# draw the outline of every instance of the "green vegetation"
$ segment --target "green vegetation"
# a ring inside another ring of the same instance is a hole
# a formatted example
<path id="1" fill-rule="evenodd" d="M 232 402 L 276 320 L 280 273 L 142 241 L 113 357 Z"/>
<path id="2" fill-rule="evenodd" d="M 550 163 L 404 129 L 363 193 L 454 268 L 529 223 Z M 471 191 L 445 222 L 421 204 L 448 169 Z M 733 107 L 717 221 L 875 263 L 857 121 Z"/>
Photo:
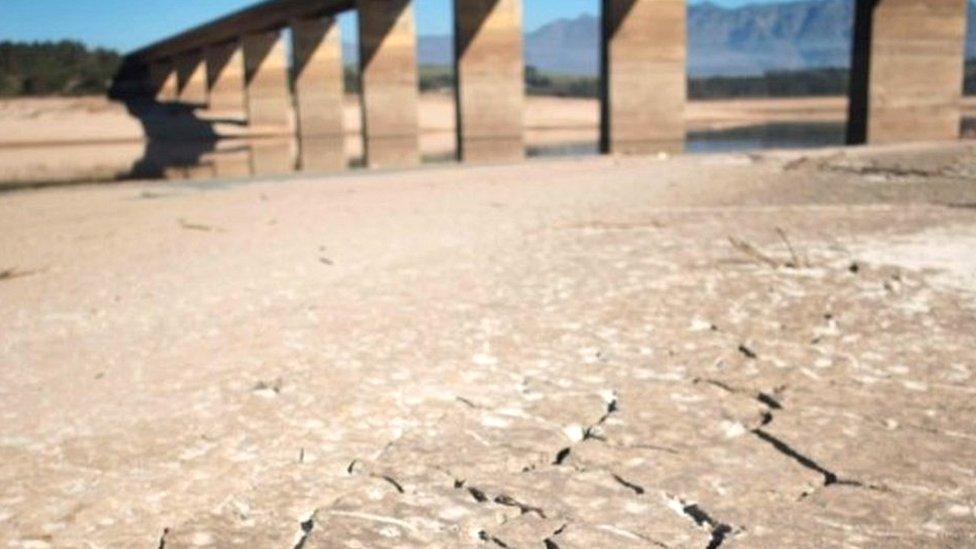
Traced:
<path id="1" fill-rule="evenodd" d="M 843 95 L 847 89 L 848 70 L 843 69 L 816 69 L 818 70 L 769 72 L 764 76 L 689 78 L 689 96 L 693 99 L 711 99 L 745 97 L 786 97 Z M 529 95 L 583 98 L 597 98 L 600 90 L 599 79 L 595 77 L 558 74 L 541 71 L 529 65 L 525 73 L 526 90 Z M 439 66 L 420 66 L 420 86 L 423 91 L 448 90 L 453 87 L 453 73 L 449 67 Z M 354 67 L 346 67 L 346 89 L 350 92 L 357 92 L 359 87 L 357 72 Z"/>
<path id="2" fill-rule="evenodd" d="M 88 95 L 105 93 L 121 61 L 120 55 L 113 51 L 102 49 L 89 49 L 81 43 L 69 41 L 54 42 L 18 43 L 2 41 L 0 45 L 0 96 Z"/>
<path id="3" fill-rule="evenodd" d="M 454 84 L 454 72 L 451 67 L 422 65 L 419 69 L 420 77 L 420 87 L 422 91 L 428 91 L 449 90 L 453 88 Z"/>
<path id="4" fill-rule="evenodd" d="M 827 68 L 797 71 L 772 71 L 760 76 L 689 78 L 688 91 L 690 99 L 712 99 L 750 97 L 790 97 L 813 96 L 835 96 L 848 94 L 848 69 Z"/>
<path id="5" fill-rule="evenodd" d="M 695 100 L 755 97 L 793 97 L 846 95 L 848 87 L 848 69 L 826 68 L 792 71 L 773 71 L 757 76 L 724 76 L 688 78 L 688 98 Z M 527 92 L 531 95 L 594 98 L 599 95 L 599 80 L 595 77 L 558 75 L 542 72 L 528 66 L 526 73 Z M 965 91 L 966 95 L 976 95 L 976 60 L 969 60 L 966 65 Z"/>
<path id="6" fill-rule="evenodd" d="M 528 66 L 525 71 L 526 91 L 529 95 L 569 97 L 579 97 L 594 98 L 598 96 L 600 88 L 598 79 L 593 77 L 553 74 L 537 70 L 534 66 Z"/>
<path id="7" fill-rule="evenodd" d="M 840 68 L 826 68 L 792 71 L 773 71 L 757 76 L 727 76 L 690 78 L 688 82 L 689 97 L 694 100 L 755 97 L 793 97 L 846 95 L 848 87 L 848 70 Z M 530 66 L 525 73 L 526 88 L 528 95 L 586 98 L 596 98 L 599 94 L 599 81 L 597 77 L 567 75 L 544 72 Z M 420 71 L 421 90 L 445 90 L 453 87 L 453 74 L 449 67 L 435 66 L 421 66 Z M 970 59 L 966 65 L 965 94 L 976 95 L 976 59 Z M 347 89 L 351 91 L 358 90 L 358 84 L 355 80 L 355 71 L 349 67 L 347 71 Z"/>
<path id="8" fill-rule="evenodd" d="M 427 91 L 448 90 L 453 88 L 454 84 L 454 76 L 452 68 L 447 66 L 433 65 L 421 65 L 419 68 L 419 81 L 421 91 Z M 344 72 L 344 84 L 346 93 L 358 93 L 360 88 L 358 68 L 352 65 L 346 65 Z"/>
<path id="9" fill-rule="evenodd" d="M 971 59 L 967 61 L 965 69 L 964 88 L 964 95 L 976 95 L 976 59 Z"/>
<path id="10" fill-rule="evenodd" d="M 732 76 L 689 78 L 688 91 L 690 99 L 709 99 L 751 97 L 786 97 L 843 95 L 847 91 L 848 71 L 844 69 L 818 69 L 799 71 L 778 71 L 759 76 Z M 594 98 L 599 95 L 599 80 L 595 77 L 558 75 L 545 73 L 528 66 L 526 73 L 527 92 L 531 95 Z"/>

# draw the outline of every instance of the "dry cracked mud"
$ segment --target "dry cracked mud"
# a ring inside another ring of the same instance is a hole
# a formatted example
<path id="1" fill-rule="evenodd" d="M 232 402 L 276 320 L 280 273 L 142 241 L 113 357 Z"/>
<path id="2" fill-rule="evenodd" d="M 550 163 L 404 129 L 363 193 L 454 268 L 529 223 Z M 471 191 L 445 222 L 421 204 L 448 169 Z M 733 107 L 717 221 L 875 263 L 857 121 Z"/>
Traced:
<path id="1" fill-rule="evenodd" d="M 976 206 L 976 146 L 945 145 L 659 159 L 589 159 L 206 185 L 131 184 L 17 192 L 0 196 L 0 299 L 0 547 L 510 547 L 962 547 L 976 544 Z"/>

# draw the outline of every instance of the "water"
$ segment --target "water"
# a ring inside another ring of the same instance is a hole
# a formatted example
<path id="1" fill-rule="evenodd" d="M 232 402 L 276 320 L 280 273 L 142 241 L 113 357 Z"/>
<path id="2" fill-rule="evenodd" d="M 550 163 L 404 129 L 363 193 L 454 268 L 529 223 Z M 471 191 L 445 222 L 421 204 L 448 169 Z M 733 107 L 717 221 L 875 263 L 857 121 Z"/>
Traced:
<path id="1" fill-rule="evenodd" d="M 719 130 L 698 130 L 688 132 L 684 146 L 685 152 L 693 154 L 724 153 L 773 149 L 801 149 L 836 146 L 842 146 L 845 142 L 846 125 L 842 123 L 818 122 L 791 123 L 787 122 L 748 126 Z M 579 142 L 555 145 L 539 146 L 530 146 L 527 150 L 528 157 L 548 157 L 594 155 L 599 153 L 598 144 L 591 142 Z"/>
<path id="2" fill-rule="evenodd" d="M 234 139 L 215 140 L 155 141 L 144 143 L 84 144 L 0 149 L 0 187 L 18 187 L 60 183 L 163 179 L 170 180 L 231 180 L 288 174 L 298 172 L 323 173 L 362 168 L 364 159 L 347 153 L 342 140 L 299 142 L 293 139 L 268 139 L 256 140 Z M 844 123 L 777 123 L 722 130 L 688 132 L 685 151 L 693 154 L 733 152 L 777 148 L 808 148 L 843 145 L 844 141 Z M 557 157 L 594 155 L 598 153 L 597 144 L 591 140 L 552 145 L 527 147 L 528 157 Z M 437 164 L 454 162 L 451 150 L 424 154 L 424 163 Z"/>

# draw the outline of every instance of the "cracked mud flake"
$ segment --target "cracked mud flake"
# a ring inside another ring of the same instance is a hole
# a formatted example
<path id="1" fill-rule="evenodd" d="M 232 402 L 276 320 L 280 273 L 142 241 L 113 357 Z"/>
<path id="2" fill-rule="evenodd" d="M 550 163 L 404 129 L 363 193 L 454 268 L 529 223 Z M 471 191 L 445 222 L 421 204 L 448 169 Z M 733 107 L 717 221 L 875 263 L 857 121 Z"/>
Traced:
<path id="1" fill-rule="evenodd" d="M 468 479 L 474 474 L 520 472 L 527 467 L 533 467 L 548 463 L 552 458 L 552 449 L 566 444 L 565 436 L 552 426 L 529 419 L 513 418 L 506 429 L 487 429 L 477 420 L 477 413 L 467 417 L 459 417 L 457 412 L 430 428 L 422 431 L 410 431 L 372 460 L 375 470 L 391 475 L 403 482 L 408 479 L 402 475 L 414 471 L 450 470 L 460 479 Z"/>
<path id="2" fill-rule="evenodd" d="M 482 532 L 513 547 L 526 546 L 515 540 L 531 540 L 540 545 L 564 524 L 583 525 L 576 535 L 583 535 L 586 521 L 593 521 L 592 532 L 599 525 L 612 532 L 610 538 L 619 537 L 621 532 L 630 532 L 634 539 L 647 539 L 657 536 L 679 544 L 697 537 L 697 532 L 691 531 L 659 506 L 632 499 L 608 473 L 603 471 L 583 472 L 551 469 L 549 470 L 474 476 L 462 482 L 448 483 L 446 477 L 435 483 L 414 479 L 415 484 L 427 487 L 400 497 L 403 503 L 438 509 L 436 518 L 449 533 L 453 532 L 468 540 Z M 385 497 L 383 507 L 390 513 L 389 506 L 398 502 Z M 581 514 L 579 509 L 599 509 L 596 515 Z M 499 517 L 503 519 L 503 524 L 498 524 Z"/>
<path id="3" fill-rule="evenodd" d="M 936 513 L 929 502 L 899 494 L 865 490 L 828 490 L 817 491 L 796 505 L 782 507 L 778 513 L 762 513 L 751 509 L 742 515 L 755 522 L 741 535 L 741 542 L 747 546 L 766 546 L 770 544 L 789 546 L 812 544 L 819 546 L 914 547 L 921 545 L 970 546 L 974 540 L 971 520 L 967 523 Z M 920 530 L 913 522 L 920 519 L 926 526 Z"/>
<path id="4" fill-rule="evenodd" d="M 265 546 L 294 547 L 295 524 L 290 525 L 265 523 L 260 525 L 245 523 L 238 518 L 227 514 L 205 514 L 169 528 L 165 536 L 165 548 L 196 547 L 217 547 L 232 546 L 243 547 L 255 544 Z"/>
<path id="5" fill-rule="evenodd" d="M 672 539 L 673 545 L 669 545 L 642 531 L 635 531 L 608 523 L 590 522 L 583 522 L 571 524 L 555 540 L 559 548 L 596 547 L 646 548 L 651 547 L 695 547 L 704 546 L 703 541 L 690 536 L 679 539 Z"/>
<path id="6" fill-rule="evenodd" d="M 377 547 L 403 544 L 417 546 L 433 543 L 448 533 L 449 523 L 436 517 L 436 506 L 428 506 L 400 495 L 389 494 L 378 497 L 366 490 L 350 491 L 337 501 L 320 509 L 317 515 L 316 527 L 309 532 L 306 538 L 304 548 L 347 547 Z"/>
<path id="7" fill-rule="evenodd" d="M 655 494 L 660 491 L 677 494 L 699 503 L 727 523 L 741 525 L 752 525 L 762 517 L 746 516 L 750 506 L 765 508 L 771 505 L 788 507 L 796 503 L 798 495 L 822 483 L 822 475 L 800 469 L 773 452 L 768 452 L 751 437 L 743 437 L 673 454 L 641 448 L 608 448 L 595 444 L 582 445 L 578 450 L 577 459 L 591 469 L 608 468 L 629 484 L 641 487 L 648 494 Z M 634 495 L 634 489 L 618 483 L 617 490 L 622 494 Z"/>
<path id="8" fill-rule="evenodd" d="M 387 546 L 391 544 L 442 546 L 452 538 L 457 545 L 469 545 L 475 541 L 486 541 L 509 547 L 539 545 L 564 523 L 544 517 L 544 510 L 529 500 L 550 496 L 544 489 L 553 487 L 547 483 L 537 491 L 531 488 L 532 483 L 513 486 L 490 483 L 486 480 L 469 481 L 470 487 L 460 482 L 449 485 L 444 477 L 411 480 L 424 488 L 398 496 L 388 495 L 378 498 L 367 491 L 352 492 L 333 505 L 321 509 L 317 516 L 323 520 L 322 530 L 316 529 L 309 536 L 305 547 L 326 547 L 343 546 L 353 540 L 361 546 Z M 484 482 L 483 487 L 475 487 L 473 482 Z M 524 475 L 512 474 L 513 481 Z M 470 497 L 472 491 L 480 497 Z"/>
<path id="9" fill-rule="evenodd" d="M 777 414 L 776 421 L 767 429 L 776 437 L 844 479 L 860 481 L 868 489 L 890 490 L 907 498 L 929 496 L 959 485 L 956 479 L 960 470 L 972 470 L 970 457 L 976 450 L 976 436 L 962 431 L 954 420 L 970 405 L 960 406 L 955 413 L 934 402 L 930 409 L 922 401 L 920 409 L 910 410 L 877 395 L 864 394 L 862 400 L 854 393 L 832 397 L 858 403 L 857 411 L 845 411 L 840 403 L 835 407 L 830 405 L 829 399 L 812 402 L 804 394 L 791 401 L 794 406 L 801 406 L 796 414 Z M 935 412 L 935 417 L 929 417 L 927 410 Z M 851 452 L 850 447 L 858 447 L 858 452 Z M 952 416 L 940 420 L 943 413 Z M 903 451 L 903 447 L 911 447 L 911 451 Z"/>
<path id="10" fill-rule="evenodd" d="M 666 448 L 674 450 L 691 450 L 706 445 L 720 443 L 730 438 L 729 424 L 740 424 L 746 428 L 750 428 L 761 423 L 769 406 L 748 395 L 729 394 L 724 390 L 703 384 L 695 384 L 690 381 L 680 384 L 666 384 L 633 380 L 618 396 L 622 404 L 619 411 L 613 414 L 612 419 L 600 426 L 601 437 L 608 445 L 632 447 L 639 446 Z M 639 403 L 639 406 L 625 406 L 628 402 Z"/>
<path id="11" fill-rule="evenodd" d="M 649 540 L 659 540 L 673 546 L 701 539 L 698 533 L 689 528 L 660 505 L 637 496 L 631 491 L 623 488 L 607 470 L 591 470 L 580 472 L 553 470 L 516 476 L 504 481 L 504 488 L 523 497 L 531 497 L 534 504 L 541 506 L 553 524 L 560 523 L 568 525 L 555 539 L 561 547 L 575 547 L 574 540 L 607 534 L 606 539 L 617 539 L 624 547 L 628 541 L 645 543 Z M 539 540 L 551 535 L 551 531 Z M 582 509 L 592 510 L 584 513 Z"/>
<path id="12" fill-rule="evenodd" d="M 533 547 L 542 547 L 548 538 L 565 523 L 558 520 L 541 518 L 531 515 L 509 520 L 500 525 L 487 525 L 485 531 L 493 538 L 502 542 L 507 546 L 512 548 Z"/>
<path id="13" fill-rule="evenodd" d="M 608 414 L 608 407 L 607 394 L 614 394 L 612 389 L 601 388 L 598 390 L 582 388 L 572 391 L 565 391 L 561 392 L 549 391 L 540 399 L 530 403 L 525 406 L 526 413 L 561 429 L 571 436 L 572 432 L 578 430 L 580 436 L 584 436 L 586 428 L 598 424 Z"/>

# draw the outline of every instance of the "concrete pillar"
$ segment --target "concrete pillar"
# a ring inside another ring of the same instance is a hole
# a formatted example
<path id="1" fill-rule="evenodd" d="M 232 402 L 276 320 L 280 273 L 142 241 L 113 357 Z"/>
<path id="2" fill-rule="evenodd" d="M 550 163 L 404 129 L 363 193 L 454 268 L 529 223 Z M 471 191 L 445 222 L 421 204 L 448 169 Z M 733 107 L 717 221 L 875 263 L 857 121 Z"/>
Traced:
<path id="1" fill-rule="evenodd" d="M 955 139 L 959 137 L 961 109 L 967 0 L 856 0 L 848 130 L 848 142 L 853 144 Z"/>
<path id="2" fill-rule="evenodd" d="M 263 176 L 289 174 L 295 171 L 296 164 L 295 157 L 294 138 L 271 138 L 269 139 L 258 139 L 250 142 L 250 167 L 252 176 Z"/>
<path id="3" fill-rule="evenodd" d="M 415 30 L 411 0 L 357 0 L 361 52 L 360 56 L 364 146 L 367 165 L 375 167 L 414 165 L 419 163 L 418 114 L 418 80 Z"/>
<path id="4" fill-rule="evenodd" d="M 343 170 L 348 168 L 348 162 L 346 157 L 344 136 L 308 136 L 300 139 L 298 143 L 298 165 L 302 171 L 315 172 L 330 172 Z"/>
<path id="5" fill-rule="evenodd" d="M 150 94 L 157 101 L 161 103 L 175 101 L 177 96 L 177 75 L 172 61 L 168 60 L 161 60 L 152 62 L 149 69 L 150 89 Z"/>
<path id="6" fill-rule="evenodd" d="M 454 0 L 455 29 L 457 136 L 458 159 L 472 161 L 513 160 L 524 157 L 523 127 L 524 79 L 522 16 L 521 0 Z"/>
<path id="7" fill-rule="evenodd" d="M 341 34 L 338 23 L 330 16 L 292 21 L 294 86 L 296 98 L 298 129 L 300 137 L 342 136 L 344 132 L 343 125 L 343 99 L 344 89 Z"/>
<path id="8" fill-rule="evenodd" d="M 202 158 L 197 164 L 186 166 L 186 179 L 197 181 L 214 179 L 216 176 L 216 172 L 214 164 L 205 159 Z"/>
<path id="9" fill-rule="evenodd" d="M 207 105 L 207 89 L 206 68 L 201 51 L 191 51 L 179 55 L 176 59 L 176 66 L 178 93 L 178 98 L 180 102 L 191 105 Z"/>
<path id="10" fill-rule="evenodd" d="M 251 170 L 250 166 L 251 162 L 250 147 L 241 149 L 223 150 L 216 150 L 207 157 L 213 166 L 215 177 L 220 178 L 245 178 L 250 176 Z"/>
<path id="11" fill-rule="evenodd" d="M 206 48 L 205 57 L 207 68 L 207 79 L 209 102 L 209 110 L 212 114 L 231 117 L 242 117 L 245 111 L 245 105 L 244 57 L 240 41 L 236 40 L 231 42 Z"/>
<path id="12" fill-rule="evenodd" d="M 607 153 L 645 153 L 681 150 L 685 136 L 684 115 L 687 91 L 686 76 L 686 4 L 684 0 L 602 0 L 602 64 L 601 149 Z"/>
<path id="13" fill-rule="evenodd" d="M 288 85 L 288 69 L 286 61 L 285 47 L 278 30 L 246 34 L 242 39 L 245 65 L 245 80 L 248 123 L 256 133 L 282 133 L 288 131 L 291 125 L 292 102 Z"/>

